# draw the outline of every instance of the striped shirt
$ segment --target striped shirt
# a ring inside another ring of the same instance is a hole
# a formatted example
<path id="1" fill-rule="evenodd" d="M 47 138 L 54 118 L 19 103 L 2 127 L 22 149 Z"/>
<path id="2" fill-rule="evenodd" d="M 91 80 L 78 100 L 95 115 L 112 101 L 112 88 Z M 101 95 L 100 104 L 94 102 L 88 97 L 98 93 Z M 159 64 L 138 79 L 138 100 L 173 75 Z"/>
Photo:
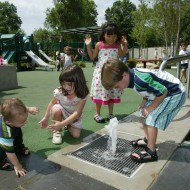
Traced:
<path id="1" fill-rule="evenodd" d="M 3 120 L 2 116 L 0 116 L 0 148 L 2 148 L 5 152 L 14 153 L 14 151 L 13 140 L 14 140 L 12 136 L 12 129 L 11 127 L 6 125 Z"/>
<path id="2" fill-rule="evenodd" d="M 130 69 L 130 82 L 128 88 L 132 88 L 138 93 L 145 98 L 149 100 L 154 100 L 156 96 L 157 97 L 161 96 L 165 93 L 167 92 L 167 96 L 173 96 L 181 93 L 185 91 L 185 89 L 180 80 L 169 73 L 165 71 L 153 70 L 152 70 L 136 68 L 134 69 Z"/>

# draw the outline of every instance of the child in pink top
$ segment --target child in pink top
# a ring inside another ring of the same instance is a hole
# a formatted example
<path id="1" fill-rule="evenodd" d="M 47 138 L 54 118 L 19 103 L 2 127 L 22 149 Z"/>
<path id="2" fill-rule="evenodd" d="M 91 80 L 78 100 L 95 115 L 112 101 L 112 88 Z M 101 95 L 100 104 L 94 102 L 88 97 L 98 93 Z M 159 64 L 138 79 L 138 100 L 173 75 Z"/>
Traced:
<path id="1" fill-rule="evenodd" d="M 109 90 L 105 90 L 101 83 L 101 71 L 103 66 L 106 62 L 108 59 L 113 58 L 118 59 L 116 58 L 122 57 L 125 55 L 127 48 L 127 41 L 125 38 L 121 38 L 118 27 L 117 26 L 114 22 L 108 22 L 102 25 L 102 29 L 100 33 L 99 42 L 95 45 L 95 49 L 93 50 L 90 45 L 92 40 L 90 36 L 87 36 L 85 40 L 86 45 L 88 54 L 91 60 L 94 60 L 98 55 L 98 62 L 97 62 L 94 70 L 91 88 L 90 95 L 92 99 L 92 100 L 96 105 L 96 112 L 94 116 L 94 120 L 99 123 L 101 123 L 105 122 L 105 120 L 101 115 L 100 111 L 102 105 L 108 105 L 109 114 L 108 119 L 110 119 L 114 117 L 113 112 L 113 104 L 116 103 L 120 103 L 120 98 L 122 91 L 115 89 Z"/>

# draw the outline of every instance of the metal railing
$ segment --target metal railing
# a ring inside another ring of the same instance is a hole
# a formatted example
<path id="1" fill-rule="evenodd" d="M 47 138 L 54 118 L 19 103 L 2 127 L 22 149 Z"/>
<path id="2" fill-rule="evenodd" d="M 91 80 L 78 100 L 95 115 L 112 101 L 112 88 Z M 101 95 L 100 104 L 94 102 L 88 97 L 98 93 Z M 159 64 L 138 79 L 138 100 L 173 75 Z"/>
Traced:
<path id="1" fill-rule="evenodd" d="M 177 77 L 180 78 L 180 61 L 190 59 L 190 53 L 189 53 L 185 55 L 178 55 L 168 59 L 164 60 L 163 61 L 160 66 L 159 69 L 159 70 L 163 71 L 166 67 L 169 64 L 178 63 L 177 66 Z M 187 71 L 187 84 L 186 86 L 187 96 L 189 99 L 190 93 L 189 95 L 190 87 L 190 66 L 189 64 Z"/>

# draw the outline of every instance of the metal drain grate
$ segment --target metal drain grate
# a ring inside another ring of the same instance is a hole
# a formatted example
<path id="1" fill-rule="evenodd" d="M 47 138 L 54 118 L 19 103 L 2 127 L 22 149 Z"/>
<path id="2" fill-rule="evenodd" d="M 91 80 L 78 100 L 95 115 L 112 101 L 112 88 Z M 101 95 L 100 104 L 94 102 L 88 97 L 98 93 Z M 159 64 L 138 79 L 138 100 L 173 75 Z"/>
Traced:
<path id="1" fill-rule="evenodd" d="M 142 150 L 142 148 L 138 148 L 134 149 L 130 144 L 130 141 L 124 139 L 118 138 L 117 141 L 117 147 L 116 152 L 114 155 L 110 154 L 107 148 L 107 142 L 109 137 L 110 136 L 106 135 L 99 138 L 85 146 L 70 154 L 68 155 L 76 157 L 89 162 L 117 172 L 121 174 L 125 175 L 129 177 L 133 174 L 140 165 L 139 163 L 136 163 L 130 159 L 130 154 L 137 150 Z"/>

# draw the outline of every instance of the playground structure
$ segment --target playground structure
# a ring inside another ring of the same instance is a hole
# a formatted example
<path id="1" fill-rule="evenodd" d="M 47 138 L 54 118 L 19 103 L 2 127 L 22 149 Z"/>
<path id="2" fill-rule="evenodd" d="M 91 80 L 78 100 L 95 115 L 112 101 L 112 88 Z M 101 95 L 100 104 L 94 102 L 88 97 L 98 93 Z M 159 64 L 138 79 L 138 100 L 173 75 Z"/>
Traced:
<path id="1" fill-rule="evenodd" d="M 49 62 L 53 62 L 55 61 L 51 59 L 45 52 L 40 49 L 39 48 L 39 53 Z"/>
<path id="2" fill-rule="evenodd" d="M 0 35 L 0 48 L 2 52 L 2 55 L 5 61 L 6 59 L 8 63 L 9 62 L 10 62 L 15 54 L 16 52 L 15 53 L 15 48 L 17 44 L 16 43 L 16 35 L 14 34 L 4 34 Z"/>
<path id="3" fill-rule="evenodd" d="M 54 44 L 50 44 L 54 46 L 52 47 L 47 44 L 45 49 L 46 51 L 42 48 L 44 44 L 38 43 L 34 43 L 33 39 L 33 35 L 29 36 L 25 36 L 19 33 L 15 34 L 0 34 L 0 49 L 3 53 L 2 54 L 3 58 L 9 63 L 16 63 L 17 72 L 18 71 L 26 70 L 31 68 L 32 70 L 36 65 L 38 66 L 52 69 L 53 68 L 51 64 L 55 65 L 55 61 L 50 58 L 45 52 L 49 53 L 50 51 L 53 56 L 53 52 L 57 51 L 62 52 L 65 46 L 71 46 L 74 52 L 74 54 L 79 54 L 79 60 L 84 61 L 84 60 L 88 60 L 88 57 L 85 50 L 85 45 L 83 41 L 79 42 L 75 42 L 67 43 L 60 41 L 61 42 Z M 63 33 L 81 34 L 84 35 L 89 34 L 93 34 L 93 35 L 98 33 L 100 29 L 101 28 L 97 26 L 95 27 L 79 28 L 64 30 Z M 39 44 L 41 47 L 38 46 Z"/>
<path id="4" fill-rule="evenodd" d="M 53 70 L 55 67 L 56 66 L 50 65 L 46 63 L 40 58 L 32 51 L 30 50 L 31 51 L 26 51 L 27 55 L 38 65 L 44 67 L 46 68 L 44 69 L 48 69 L 48 68 Z"/>
<path id="5" fill-rule="evenodd" d="M 36 65 L 45 68 L 45 70 L 49 69 L 54 70 L 55 66 L 47 64 L 41 59 L 31 50 L 35 50 L 33 40 L 33 36 L 24 36 L 18 33 L 16 34 L 0 34 L 0 50 L 4 60 L 6 60 L 5 62 L 10 64 L 2 65 L 0 67 L 0 74 L 1 78 L 0 83 L 0 91 L 9 90 L 13 89 L 18 88 L 17 75 L 17 71 L 21 71 L 25 69 L 28 70 L 32 70 Z M 16 63 L 16 65 L 13 65 L 9 63 Z"/>
<path id="6" fill-rule="evenodd" d="M 94 36 L 98 34 L 100 32 L 101 28 L 100 26 L 92 26 L 94 27 L 89 27 L 77 28 L 67 29 L 62 31 L 63 34 L 73 34 L 77 35 L 76 34 L 85 36 L 86 35 L 90 35 Z M 71 46 L 73 50 L 77 50 L 76 51 L 81 57 L 81 61 L 88 60 L 89 62 L 88 54 L 87 56 L 86 50 L 86 46 L 84 42 L 84 41 L 82 42 L 77 42 L 79 43 L 74 42 L 69 45 L 70 46 Z M 94 45 L 95 41 L 93 44 Z"/>
<path id="7" fill-rule="evenodd" d="M 51 69 L 54 67 L 53 66 L 48 64 L 38 57 L 35 53 L 38 53 L 38 50 L 36 45 L 33 41 L 33 35 L 29 36 L 24 36 L 18 33 L 16 34 L 1 34 L 0 37 L 0 50 L 1 48 L 3 58 L 9 63 L 14 62 L 16 63 L 17 70 L 23 70 L 23 62 L 25 65 L 27 64 L 33 67 L 38 66 L 47 68 Z M 46 59 L 47 57 L 50 59 L 46 54 Z M 31 50 L 32 52 L 32 53 L 30 52 Z M 53 62 L 53 60 L 50 61 Z"/>

